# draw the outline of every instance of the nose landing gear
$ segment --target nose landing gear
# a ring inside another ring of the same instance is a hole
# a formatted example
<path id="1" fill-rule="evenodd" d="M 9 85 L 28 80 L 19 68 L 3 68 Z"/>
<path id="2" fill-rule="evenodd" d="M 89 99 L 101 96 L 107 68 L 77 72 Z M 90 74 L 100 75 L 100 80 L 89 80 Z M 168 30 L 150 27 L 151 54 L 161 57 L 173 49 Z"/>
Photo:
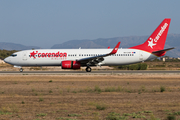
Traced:
<path id="1" fill-rule="evenodd" d="M 15 68 L 19 68 L 19 71 L 22 72 L 23 72 L 23 68 L 20 66 L 18 66 L 14 65 Z"/>
<path id="2" fill-rule="evenodd" d="M 91 68 L 89 66 L 86 68 L 86 72 L 91 72 Z"/>

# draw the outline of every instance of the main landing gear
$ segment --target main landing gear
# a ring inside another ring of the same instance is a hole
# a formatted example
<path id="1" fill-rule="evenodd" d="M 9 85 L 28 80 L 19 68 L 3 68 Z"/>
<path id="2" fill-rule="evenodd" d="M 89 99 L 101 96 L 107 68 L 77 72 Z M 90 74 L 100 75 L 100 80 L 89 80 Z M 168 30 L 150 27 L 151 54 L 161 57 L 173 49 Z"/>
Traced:
<path id="1" fill-rule="evenodd" d="M 19 68 L 21 69 L 18 71 L 23 72 L 23 68 Z"/>
<path id="2" fill-rule="evenodd" d="M 89 66 L 86 68 L 86 72 L 91 72 L 91 68 Z"/>

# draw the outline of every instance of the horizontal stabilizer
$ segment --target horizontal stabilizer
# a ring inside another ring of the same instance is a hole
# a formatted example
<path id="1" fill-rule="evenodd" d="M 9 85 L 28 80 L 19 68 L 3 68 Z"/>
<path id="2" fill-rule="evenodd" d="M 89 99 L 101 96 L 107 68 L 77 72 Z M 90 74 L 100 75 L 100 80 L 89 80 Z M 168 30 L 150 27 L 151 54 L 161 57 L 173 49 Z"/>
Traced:
<path id="1" fill-rule="evenodd" d="M 176 48 L 174 46 L 173 48 L 163 49 L 165 50 L 154 51 L 151 53 L 155 54 L 156 53 L 160 53 L 165 52 Z"/>
<path id="2" fill-rule="evenodd" d="M 164 49 L 162 50 L 154 51 L 151 53 L 159 57 L 163 56 L 167 53 L 165 52 L 173 49 L 174 49 L 174 47 L 172 48 Z"/>

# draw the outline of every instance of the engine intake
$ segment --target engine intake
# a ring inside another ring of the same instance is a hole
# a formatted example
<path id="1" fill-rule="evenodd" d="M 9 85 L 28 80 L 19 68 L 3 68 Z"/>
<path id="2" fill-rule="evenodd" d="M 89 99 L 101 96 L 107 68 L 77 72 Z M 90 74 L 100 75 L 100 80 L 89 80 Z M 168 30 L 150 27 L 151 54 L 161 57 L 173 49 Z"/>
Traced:
<path id="1" fill-rule="evenodd" d="M 80 66 L 80 62 L 76 61 L 62 61 L 61 64 L 62 69 L 80 69 L 81 65 Z"/>

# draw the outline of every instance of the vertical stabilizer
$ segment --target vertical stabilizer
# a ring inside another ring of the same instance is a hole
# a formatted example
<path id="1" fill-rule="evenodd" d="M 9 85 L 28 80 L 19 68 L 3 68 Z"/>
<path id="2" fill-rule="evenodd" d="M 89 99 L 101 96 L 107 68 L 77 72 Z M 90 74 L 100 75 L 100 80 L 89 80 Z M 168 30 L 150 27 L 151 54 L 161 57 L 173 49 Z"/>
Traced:
<path id="1" fill-rule="evenodd" d="M 146 41 L 146 42 L 140 45 L 134 46 L 135 47 L 130 47 L 130 49 L 136 49 L 143 50 L 149 52 L 153 53 L 152 52 L 154 51 L 163 50 L 164 48 L 165 43 L 169 27 L 171 19 L 169 18 L 165 18 L 167 19 L 164 19 L 161 23 L 151 35 Z"/>

